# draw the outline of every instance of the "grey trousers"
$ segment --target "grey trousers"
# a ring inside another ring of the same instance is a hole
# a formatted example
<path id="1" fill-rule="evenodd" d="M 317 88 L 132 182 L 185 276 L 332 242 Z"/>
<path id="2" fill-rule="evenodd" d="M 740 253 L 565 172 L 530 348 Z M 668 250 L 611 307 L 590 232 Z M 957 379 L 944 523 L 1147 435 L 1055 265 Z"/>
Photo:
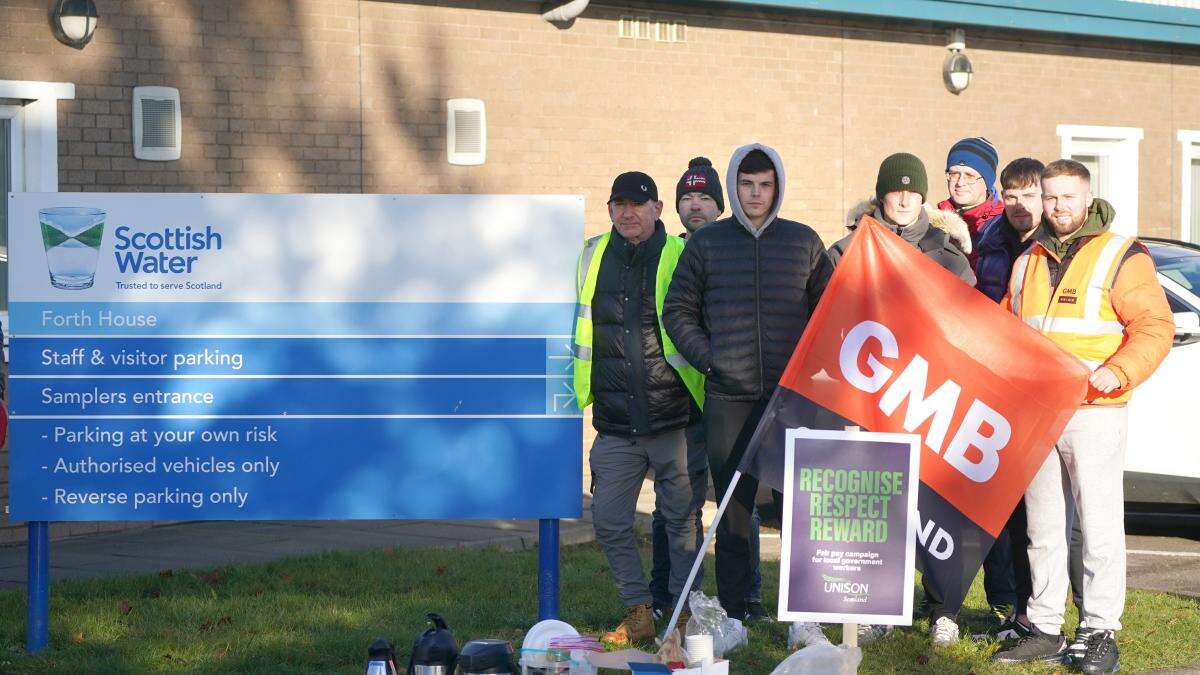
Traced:
<path id="1" fill-rule="evenodd" d="M 1093 629 L 1120 630 L 1126 594 L 1126 559 L 1124 521 L 1123 479 L 1127 425 L 1127 409 L 1123 406 L 1081 408 L 1075 413 L 1054 448 L 1028 488 L 1025 497 L 1027 511 L 1032 592 L 1027 609 L 1028 619 L 1042 631 L 1053 634 L 1061 632 L 1068 587 L 1068 561 L 1071 539 L 1072 520 L 1078 515 L 1082 539 L 1082 625 Z"/>
<path id="2" fill-rule="evenodd" d="M 703 507 L 706 501 L 709 481 L 708 462 L 704 438 L 703 422 L 697 421 L 686 428 L 685 432 L 688 448 L 689 473 L 693 492 L 693 500 L 689 510 L 694 512 L 698 551 L 704 536 L 703 519 Z M 652 515 L 652 564 L 649 584 L 655 609 L 673 607 L 675 599 L 669 591 L 670 565 L 669 543 L 662 511 L 656 507 Z M 704 576 L 704 566 L 700 565 L 692 589 L 701 589 Z"/>
<path id="3" fill-rule="evenodd" d="M 693 489 L 688 470 L 688 455 L 684 429 L 652 436 L 623 437 L 600 433 L 591 448 L 590 460 L 593 482 L 592 516 L 597 539 L 608 560 L 621 599 L 626 605 L 651 604 L 652 598 L 643 569 L 634 529 L 637 502 L 642 483 L 649 469 L 653 468 L 656 507 L 665 519 L 671 565 L 668 591 L 676 597 L 685 582 L 697 550 L 693 503 Z"/>

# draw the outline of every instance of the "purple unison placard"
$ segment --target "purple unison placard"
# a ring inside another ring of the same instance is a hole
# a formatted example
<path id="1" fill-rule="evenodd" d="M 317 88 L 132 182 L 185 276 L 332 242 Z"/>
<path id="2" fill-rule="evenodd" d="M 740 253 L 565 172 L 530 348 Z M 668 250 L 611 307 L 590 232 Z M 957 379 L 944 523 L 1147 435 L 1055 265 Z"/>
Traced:
<path id="1" fill-rule="evenodd" d="M 912 615 L 920 436 L 905 434 L 789 429 L 787 433 L 786 473 L 779 606 L 780 620 L 911 625 Z"/>

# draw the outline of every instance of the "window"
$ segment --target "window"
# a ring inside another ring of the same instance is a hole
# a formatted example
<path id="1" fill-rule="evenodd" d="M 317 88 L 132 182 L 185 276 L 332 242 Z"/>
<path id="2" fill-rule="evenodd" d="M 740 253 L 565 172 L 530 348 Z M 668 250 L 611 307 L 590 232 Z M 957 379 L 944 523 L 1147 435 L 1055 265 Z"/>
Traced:
<path id="1" fill-rule="evenodd" d="M 10 328 L 8 318 L 8 291 L 7 287 L 8 267 L 7 238 L 8 192 L 24 190 L 21 178 L 23 151 L 21 141 L 20 107 L 13 105 L 0 105 L 0 326 L 3 330 L 3 349 L 4 361 L 7 362 L 7 347 Z"/>
<path id="2" fill-rule="evenodd" d="M 1095 195 L 1109 201 L 1117 212 L 1112 231 L 1131 236 L 1137 236 L 1139 175 L 1138 169 L 1139 145 L 1144 133 L 1141 128 L 1068 125 L 1058 125 L 1057 132 L 1061 139 L 1062 157 L 1074 159 L 1084 164 L 1092 175 L 1092 190 Z"/>
<path id="3" fill-rule="evenodd" d="M 7 240 L 7 191 L 56 192 L 58 187 L 57 100 L 74 98 L 74 85 L 69 83 L 0 80 L 0 202 L 0 265 L 0 320 L 4 325 L 5 341 L 8 337 Z M 7 362 L 7 348 L 3 356 Z"/>
<path id="4" fill-rule="evenodd" d="M 1182 145 L 1182 160 L 1181 164 L 1182 184 L 1181 230 L 1180 239 L 1194 243 L 1200 243 L 1200 131 L 1179 130 L 1178 139 Z"/>
<path id="5" fill-rule="evenodd" d="M 1169 258 L 1155 258 L 1156 268 L 1160 274 L 1189 292 L 1200 297 L 1200 254 L 1174 256 Z"/>

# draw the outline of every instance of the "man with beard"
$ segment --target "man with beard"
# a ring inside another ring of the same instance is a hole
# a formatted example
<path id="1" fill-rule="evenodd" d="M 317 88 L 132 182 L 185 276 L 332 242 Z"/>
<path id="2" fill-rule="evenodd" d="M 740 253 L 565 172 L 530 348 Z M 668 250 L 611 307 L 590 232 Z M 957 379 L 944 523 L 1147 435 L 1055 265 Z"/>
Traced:
<path id="1" fill-rule="evenodd" d="M 1061 632 L 1068 582 L 1068 550 L 1072 513 L 1079 517 L 1083 549 L 1083 609 L 1076 639 L 1083 633 L 1084 650 L 1074 665 L 1086 673 L 1113 673 L 1120 667 L 1116 639 L 1125 600 L 1126 578 L 1123 483 L 1128 402 L 1135 387 L 1151 375 L 1169 351 L 1174 335 L 1173 318 L 1149 253 L 1137 240 L 1110 231 L 1115 212 L 1104 200 L 1093 198 L 1089 171 L 1079 162 L 1063 159 L 1048 164 L 1041 177 L 1044 222 L 1029 249 L 1016 260 L 1003 306 L 1092 369 L 1085 398 L 1026 491 L 1032 593 L 1026 609 L 1032 628 L 1015 646 L 997 653 L 993 659 L 1008 663 L 1061 661 L 1068 648 Z"/>
<path id="2" fill-rule="evenodd" d="M 1000 174 L 1001 192 L 1004 209 L 1002 215 L 988 226 L 980 237 L 975 268 L 978 280 L 975 288 L 999 303 L 1007 290 L 1014 261 L 1028 246 L 1041 221 L 1042 213 L 1041 174 L 1045 167 L 1042 162 L 1031 158 L 1019 158 L 1009 163 Z M 983 563 L 985 594 L 989 605 L 1000 624 L 995 635 L 1000 639 L 1016 639 L 1028 634 L 1028 621 L 1025 615 L 1026 601 L 1031 593 L 1027 547 L 1025 505 L 1021 500 L 999 534 Z"/>

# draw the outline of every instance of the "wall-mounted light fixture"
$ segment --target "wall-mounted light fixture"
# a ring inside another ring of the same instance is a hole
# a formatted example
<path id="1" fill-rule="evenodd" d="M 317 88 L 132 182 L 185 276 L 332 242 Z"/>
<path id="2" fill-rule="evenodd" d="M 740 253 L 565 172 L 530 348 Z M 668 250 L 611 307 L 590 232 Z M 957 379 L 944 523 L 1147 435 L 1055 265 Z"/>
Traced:
<path id="1" fill-rule="evenodd" d="M 589 0 L 544 0 L 541 6 L 541 18 L 561 29 L 569 28 L 573 24 L 575 19 L 582 14 L 589 4 Z"/>
<path id="2" fill-rule="evenodd" d="M 99 16 L 94 0 L 51 0 L 49 12 L 49 20 L 53 34 L 58 41 L 76 49 L 83 49 L 91 40 L 97 26 Z"/>
<path id="3" fill-rule="evenodd" d="M 951 51 L 943 62 L 943 77 L 946 88 L 953 94 L 959 94 L 969 86 L 973 71 L 969 58 L 961 51 L 965 49 L 965 31 L 961 29 L 954 29 L 948 32 L 948 40 L 947 49 Z"/>

